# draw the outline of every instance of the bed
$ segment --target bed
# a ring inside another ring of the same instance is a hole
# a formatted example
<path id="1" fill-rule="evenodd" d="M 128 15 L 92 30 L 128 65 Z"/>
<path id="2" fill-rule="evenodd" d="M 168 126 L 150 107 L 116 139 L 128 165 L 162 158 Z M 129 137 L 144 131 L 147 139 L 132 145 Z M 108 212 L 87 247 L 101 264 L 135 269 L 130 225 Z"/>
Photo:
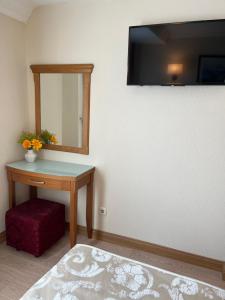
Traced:
<path id="1" fill-rule="evenodd" d="M 48 272 L 27 291 L 21 300 L 90 300 L 116 300 L 125 299 L 144 300 L 148 299 L 197 300 L 209 299 L 220 300 L 225 299 L 225 290 L 216 287 L 196 280 L 163 270 L 149 265 L 116 255 L 88 245 L 78 244 L 73 248 Z"/>

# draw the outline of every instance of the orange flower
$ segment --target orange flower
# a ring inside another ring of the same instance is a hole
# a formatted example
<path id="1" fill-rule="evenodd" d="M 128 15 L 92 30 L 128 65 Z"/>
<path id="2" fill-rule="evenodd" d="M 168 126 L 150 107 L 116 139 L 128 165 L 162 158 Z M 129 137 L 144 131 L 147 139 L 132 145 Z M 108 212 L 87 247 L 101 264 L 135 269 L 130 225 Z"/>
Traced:
<path id="1" fill-rule="evenodd" d="M 23 141 L 22 145 L 24 149 L 28 149 L 32 147 L 30 146 L 32 146 L 30 141 L 26 139 L 26 140 Z"/>
<path id="2" fill-rule="evenodd" d="M 36 139 L 33 139 L 31 143 L 33 147 L 34 150 L 39 151 L 42 147 L 42 142 L 41 144 L 40 140 Z"/>
<path id="3" fill-rule="evenodd" d="M 54 144 L 57 144 L 57 140 L 55 135 L 52 135 L 50 139 L 50 142 Z"/>

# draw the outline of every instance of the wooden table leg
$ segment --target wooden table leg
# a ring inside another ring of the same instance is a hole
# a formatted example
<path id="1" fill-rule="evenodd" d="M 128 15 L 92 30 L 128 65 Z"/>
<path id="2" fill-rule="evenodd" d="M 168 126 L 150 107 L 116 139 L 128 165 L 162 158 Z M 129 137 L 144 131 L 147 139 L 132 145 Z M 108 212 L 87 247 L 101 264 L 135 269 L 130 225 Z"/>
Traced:
<path id="1" fill-rule="evenodd" d="M 93 218 L 93 187 L 94 173 L 93 173 L 91 174 L 90 175 L 90 180 L 88 184 L 87 185 L 87 190 L 86 207 L 86 218 L 87 230 L 88 238 L 92 238 L 92 234 L 93 230 L 92 228 Z"/>
<path id="2" fill-rule="evenodd" d="M 70 222 L 69 228 L 69 232 L 70 244 L 71 248 L 76 244 L 77 234 L 77 204 L 78 192 L 78 188 L 76 182 L 72 182 L 71 184 L 70 199 L 70 211 L 69 215 L 70 217 L 69 224 Z"/>
<path id="3" fill-rule="evenodd" d="M 15 207 L 16 203 L 15 198 L 15 183 L 11 178 L 11 176 L 9 176 L 8 179 L 8 191 L 9 195 L 8 193 L 9 201 L 9 208 L 11 208 Z"/>
<path id="4" fill-rule="evenodd" d="M 37 187 L 33 186 L 29 186 L 29 192 L 30 200 L 38 198 L 37 197 Z"/>

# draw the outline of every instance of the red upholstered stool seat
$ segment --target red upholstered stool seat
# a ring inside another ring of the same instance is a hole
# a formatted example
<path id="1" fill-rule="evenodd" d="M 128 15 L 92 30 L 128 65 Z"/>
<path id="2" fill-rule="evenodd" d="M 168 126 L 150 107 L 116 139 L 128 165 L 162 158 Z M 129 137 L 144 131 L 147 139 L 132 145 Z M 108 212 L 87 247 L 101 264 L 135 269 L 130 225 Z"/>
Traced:
<path id="1" fill-rule="evenodd" d="M 40 256 L 46 250 L 51 246 L 60 238 L 65 234 L 65 205 L 46 200 L 39 199 L 35 199 L 23 203 L 7 211 L 5 220 L 6 222 L 6 239 L 8 245 L 14 247 L 18 250 L 22 250 L 30 253 L 36 256 Z"/>

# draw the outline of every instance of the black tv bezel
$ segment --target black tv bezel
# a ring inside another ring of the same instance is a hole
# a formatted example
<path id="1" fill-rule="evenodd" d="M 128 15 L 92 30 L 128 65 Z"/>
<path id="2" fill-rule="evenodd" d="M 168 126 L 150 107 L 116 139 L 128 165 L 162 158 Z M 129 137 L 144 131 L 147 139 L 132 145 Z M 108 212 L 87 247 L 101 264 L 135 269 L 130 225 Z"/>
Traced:
<path id="1" fill-rule="evenodd" d="M 147 83 L 140 84 L 142 83 L 137 84 L 133 83 L 129 83 L 130 70 L 130 66 L 129 61 L 131 53 L 130 33 L 131 29 L 136 28 L 142 28 L 151 26 L 151 27 L 163 25 L 181 25 L 185 24 L 204 23 L 209 23 L 218 22 L 222 21 L 225 22 L 225 19 L 210 19 L 208 20 L 189 21 L 179 22 L 157 23 L 152 24 L 129 26 L 128 39 L 128 51 L 127 70 L 127 86 L 221 86 L 225 85 L 225 81 L 224 83 L 213 83 L 215 82 L 209 83 L 202 83 L 198 82 L 191 84 L 182 83 L 182 84 L 177 83 L 155 84 L 150 84 L 152 83 L 146 84 Z M 211 56 L 209 55 L 200 55 L 203 56 Z M 199 58 L 199 64 L 200 62 L 200 56 Z M 198 73 L 198 77 L 199 79 L 199 75 Z M 225 52 L 224 55 L 225 57 Z"/>

